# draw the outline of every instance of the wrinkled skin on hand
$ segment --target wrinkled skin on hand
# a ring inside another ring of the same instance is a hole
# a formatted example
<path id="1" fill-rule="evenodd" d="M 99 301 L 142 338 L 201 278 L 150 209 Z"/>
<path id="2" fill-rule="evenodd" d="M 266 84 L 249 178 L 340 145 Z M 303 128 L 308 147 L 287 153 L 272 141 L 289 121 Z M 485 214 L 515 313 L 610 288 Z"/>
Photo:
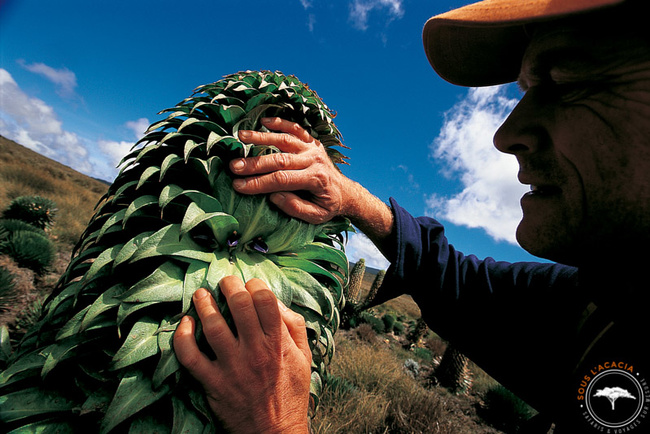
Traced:
<path id="1" fill-rule="evenodd" d="M 232 160 L 229 167 L 235 175 L 240 177 L 233 182 L 233 188 L 241 194 L 259 194 L 270 193 L 270 200 L 283 211 L 293 217 L 315 224 L 326 222 L 337 216 L 348 217 L 352 223 L 369 237 L 381 250 L 383 242 L 393 229 L 393 215 L 388 206 L 357 183 L 344 176 L 328 157 L 325 149 L 321 144 L 299 125 L 276 117 L 262 119 L 263 124 L 274 132 L 239 131 L 239 139 L 249 144 L 274 146 L 284 152 L 269 155 Z"/>
<path id="2" fill-rule="evenodd" d="M 238 277 L 228 276 L 221 280 L 220 287 L 232 313 L 237 335 L 233 334 L 208 291 L 201 288 L 194 293 L 193 300 L 207 340 L 216 355 L 216 360 L 210 360 L 198 347 L 194 336 L 195 326 L 194 320 L 188 316 L 184 317 L 174 334 L 174 348 L 179 361 L 204 387 L 211 409 L 229 431 L 235 433 L 306 433 L 309 429 L 309 397 L 311 354 L 303 317 L 282 305 L 264 282 L 258 279 L 252 279 L 245 284 Z"/>
<path id="3" fill-rule="evenodd" d="M 319 224 L 330 220 L 336 216 L 346 214 L 343 190 L 349 181 L 331 161 L 321 143 L 297 124 L 278 118 L 266 118 L 262 120 L 266 127 L 281 133 L 250 131 L 239 131 L 239 139 L 246 143 L 274 146 L 284 152 L 264 156 L 233 160 L 229 165 L 234 174 L 242 177 L 233 182 L 233 187 L 239 192 L 245 194 L 271 193 L 270 198 L 283 212 L 313 224 Z M 296 194 L 298 191 L 307 192 L 307 195 Z"/>

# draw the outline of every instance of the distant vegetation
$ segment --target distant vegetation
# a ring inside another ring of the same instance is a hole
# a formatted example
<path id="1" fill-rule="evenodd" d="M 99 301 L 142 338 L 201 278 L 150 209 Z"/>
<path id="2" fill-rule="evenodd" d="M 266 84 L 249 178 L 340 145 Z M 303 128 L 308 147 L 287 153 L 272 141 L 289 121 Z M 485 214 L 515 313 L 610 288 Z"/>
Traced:
<path id="1" fill-rule="evenodd" d="M 39 196 L 52 201 L 57 204 L 56 222 L 51 231 L 51 238 L 67 246 L 74 245 L 85 228 L 99 199 L 108 190 L 108 184 L 93 178 L 84 175 L 64 165 L 58 163 L 5 138 L 0 135 L 0 210 L 7 209 L 12 201 L 22 196 Z"/>
<path id="2" fill-rule="evenodd" d="M 449 346 L 423 323 L 418 307 L 407 295 L 368 309 L 384 274 L 365 267 L 363 260 L 355 268 L 348 308 L 342 314 L 342 327 L 336 336 L 336 354 L 331 365 L 328 381 L 313 423 L 314 433 L 495 433 L 515 431 L 534 412 L 464 357 L 460 357 L 462 364 L 457 374 L 467 387 L 455 392 L 441 386 L 436 374 Z M 99 199 L 107 190 L 108 184 L 81 174 L 0 136 L 0 326 L 7 325 L 12 339 L 11 344 L 4 333 L 0 333 L 0 363 L 15 341 L 38 317 L 43 301 L 67 266 L 72 248 L 85 228 Z M 20 256 L 21 249 L 31 252 L 27 260 Z"/>

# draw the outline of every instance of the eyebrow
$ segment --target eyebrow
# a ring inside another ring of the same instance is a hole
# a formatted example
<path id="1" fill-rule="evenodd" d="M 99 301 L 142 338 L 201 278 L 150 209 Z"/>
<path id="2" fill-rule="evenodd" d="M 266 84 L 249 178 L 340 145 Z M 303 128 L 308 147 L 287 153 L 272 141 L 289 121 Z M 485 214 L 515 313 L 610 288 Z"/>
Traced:
<path id="1" fill-rule="evenodd" d="M 522 61 L 522 67 L 518 76 L 517 83 L 520 89 L 524 92 L 527 88 L 527 80 L 538 81 L 546 79 L 553 70 L 572 72 L 578 77 L 583 73 L 585 77 L 593 75 L 594 68 L 603 64 L 602 59 L 597 58 L 588 50 L 584 47 L 570 45 L 568 46 L 542 48 L 538 53 L 532 52 L 532 61 L 526 61 L 526 56 Z"/>

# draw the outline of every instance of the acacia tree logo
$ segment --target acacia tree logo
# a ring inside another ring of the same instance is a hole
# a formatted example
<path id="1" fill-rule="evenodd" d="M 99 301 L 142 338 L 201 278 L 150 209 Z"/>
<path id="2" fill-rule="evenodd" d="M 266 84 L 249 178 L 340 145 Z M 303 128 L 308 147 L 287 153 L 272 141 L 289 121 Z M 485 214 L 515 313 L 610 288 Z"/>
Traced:
<path id="1" fill-rule="evenodd" d="M 597 392 L 592 396 L 597 397 L 605 397 L 611 402 L 612 410 L 615 410 L 615 401 L 620 398 L 625 398 L 636 399 L 636 397 L 626 390 L 620 387 L 605 387 L 607 388 L 597 390 Z"/>
<path id="2" fill-rule="evenodd" d="M 590 382 L 586 389 L 585 398 L 586 409 L 591 419 L 601 426 L 608 428 L 632 428 L 639 423 L 643 410 L 647 411 L 647 383 L 645 386 L 631 373 L 621 369 L 608 369 L 595 376 Z"/>

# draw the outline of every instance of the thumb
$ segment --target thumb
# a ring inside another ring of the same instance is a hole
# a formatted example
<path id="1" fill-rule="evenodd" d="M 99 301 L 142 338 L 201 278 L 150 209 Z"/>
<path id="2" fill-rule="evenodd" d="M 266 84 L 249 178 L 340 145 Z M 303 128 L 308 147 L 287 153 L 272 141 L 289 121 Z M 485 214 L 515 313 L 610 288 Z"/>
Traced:
<path id="1" fill-rule="evenodd" d="M 270 201 L 273 203 L 285 213 L 292 217 L 297 218 L 312 224 L 320 224 L 326 221 L 327 211 L 314 203 L 304 199 L 294 193 L 288 192 L 278 192 L 270 195 Z"/>

